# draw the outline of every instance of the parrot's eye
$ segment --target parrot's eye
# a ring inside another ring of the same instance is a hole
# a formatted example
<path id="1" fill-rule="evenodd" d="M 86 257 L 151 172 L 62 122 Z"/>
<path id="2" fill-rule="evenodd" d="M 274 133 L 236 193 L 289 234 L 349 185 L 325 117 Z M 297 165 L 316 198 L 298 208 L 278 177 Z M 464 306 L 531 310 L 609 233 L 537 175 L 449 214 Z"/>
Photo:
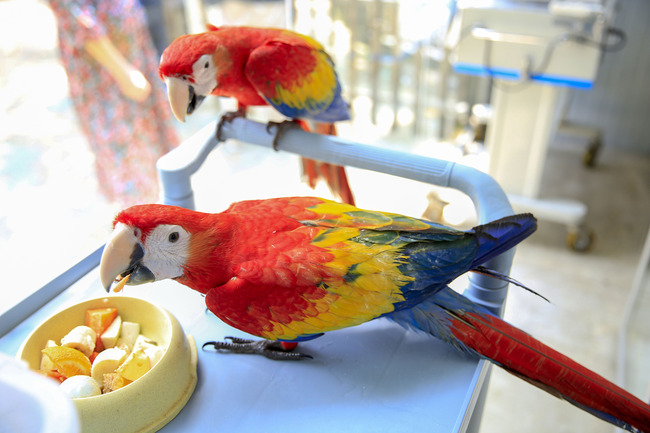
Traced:
<path id="1" fill-rule="evenodd" d="M 173 232 L 169 234 L 168 239 L 170 243 L 175 243 L 179 238 L 179 233 L 177 232 Z"/>
<path id="2" fill-rule="evenodd" d="M 140 237 L 140 233 L 141 235 L 140 229 L 136 228 L 135 228 L 133 232 L 134 236 L 139 239 Z"/>
<path id="3" fill-rule="evenodd" d="M 206 70 L 209 66 L 209 62 L 206 62 L 204 66 L 204 67 Z"/>

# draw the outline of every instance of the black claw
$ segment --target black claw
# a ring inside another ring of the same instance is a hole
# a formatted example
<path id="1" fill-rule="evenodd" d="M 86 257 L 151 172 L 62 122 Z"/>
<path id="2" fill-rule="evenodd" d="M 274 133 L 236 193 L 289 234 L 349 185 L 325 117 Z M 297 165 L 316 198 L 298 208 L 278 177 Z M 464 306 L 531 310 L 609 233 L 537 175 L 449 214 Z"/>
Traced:
<path id="1" fill-rule="evenodd" d="M 267 133 L 271 134 L 271 127 L 276 127 L 276 131 L 274 139 L 273 138 L 272 148 L 277 151 L 278 147 L 279 140 L 288 130 L 297 128 L 302 130 L 302 128 L 299 122 L 295 120 L 286 120 L 281 122 L 277 122 L 269 121 L 266 126 Z"/>
<path id="2" fill-rule="evenodd" d="M 220 142 L 225 141 L 222 135 L 222 129 L 223 125 L 227 122 L 232 122 L 235 118 L 240 117 L 246 117 L 246 109 L 241 107 L 236 111 L 228 112 L 223 114 L 220 119 L 217 125 L 216 132 L 216 139 Z"/>
<path id="3" fill-rule="evenodd" d="M 262 355 L 269 359 L 276 360 L 291 360 L 314 359 L 309 355 L 296 352 L 289 352 L 284 349 L 279 341 L 261 340 L 251 340 L 234 337 L 225 337 L 226 341 L 211 341 L 203 344 L 202 349 L 205 350 L 206 346 L 212 346 L 216 351 L 245 354 L 255 354 Z"/>

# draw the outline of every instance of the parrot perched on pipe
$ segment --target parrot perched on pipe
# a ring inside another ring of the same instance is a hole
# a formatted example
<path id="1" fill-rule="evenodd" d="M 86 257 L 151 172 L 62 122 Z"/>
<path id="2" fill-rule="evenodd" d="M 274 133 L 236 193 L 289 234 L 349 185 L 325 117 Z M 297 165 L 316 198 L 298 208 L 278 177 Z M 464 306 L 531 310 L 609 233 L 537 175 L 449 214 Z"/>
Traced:
<path id="1" fill-rule="evenodd" d="M 350 120 L 349 106 L 341 97 L 341 88 L 332 60 L 319 43 L 310 37 L 283 29 L 244 27 L 216 27 L 209 25 L 207 32 L 179 37 L 163 52 L 158 72 L 167 86 L 169 102 L 176 118 L 181 121 L 194 112 L 208 95 L 232 97 L 238 101 L 238 111 L 224 115 L 217 131 L 218 139 L 222 122 L 237 116 L 244 116 L 248 106 L 270 105 L 283 115 L 296 121 L 280 124 L 277 134 L 281 134 L 286 126 L 297 124 L 309 131 L 307 120 L 315 121 L 314 131 L 322 134 L 337 135 L 333 122 Z M 331 191 L 346 203 L 355 204 L 344 168 L 303 158 L 303 169 L 309 185 L 313 188 L 321 176 L 326 180 Z"/>
<path id="2" fill-rule="evenodd" d="M 306 357 L 296 352 L 283 352 L 281 347 L 316 338 L 326 332 L 357 325 L 383 317 L 409 328 L 434 335 L 471 356 L 486 358 L 515 375 L 613 424 L 629 430 L 650 432 L 650 406 L 598 375 L 519 330 L 448 287 L 448 283 L 465 272 L 474 270 L 490 274 L 482 265 L 489 259 L 508 250 L 535 231 L 537 222 L 530 213 L 511 216 L 464 231 L 397 214 L 362 210 L 350 205 L 311 197 L 294 197 L 239 202 L 220 213 L 210 214 L 164 205 L 138 205 L 122 211 L 114 219 L 114 231 L 104 250 L 100 265 L 100 278 L 107 291 L 117 281 L 116 291 L 125 285 L 172 279 L 204 294 L 207 308 L 227 324 L 263 339 L 258 341 L 233 339 L 229 342 L 210 342 L 215 348 L 247 353 L 256 352 L 274 359 L 301 359 Z"/>

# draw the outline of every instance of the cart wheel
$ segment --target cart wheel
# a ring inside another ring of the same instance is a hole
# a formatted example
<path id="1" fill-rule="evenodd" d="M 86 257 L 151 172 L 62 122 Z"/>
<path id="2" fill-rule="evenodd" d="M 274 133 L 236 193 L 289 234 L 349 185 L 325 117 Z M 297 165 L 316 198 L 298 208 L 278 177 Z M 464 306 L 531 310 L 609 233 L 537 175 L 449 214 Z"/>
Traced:
<path id="1" fill-rule="evenodd" d="M 583 156 L 583 164 L 589 168 L 593 168 L 596 164 L 596 160 L 600 150 L 601 144 L 600 139 L 594 139 L 590 144 Z"/>
<path id="2" fill-rule="evenodd" d="M 585 227 L 581 227 L 576 229 L 571 229 L 567 234 L 567 245 L 573 250 L 577 252 L 584 252 L 588 251 L 591 247 L 595 238 L 595 234 L 593 230 Z"/>

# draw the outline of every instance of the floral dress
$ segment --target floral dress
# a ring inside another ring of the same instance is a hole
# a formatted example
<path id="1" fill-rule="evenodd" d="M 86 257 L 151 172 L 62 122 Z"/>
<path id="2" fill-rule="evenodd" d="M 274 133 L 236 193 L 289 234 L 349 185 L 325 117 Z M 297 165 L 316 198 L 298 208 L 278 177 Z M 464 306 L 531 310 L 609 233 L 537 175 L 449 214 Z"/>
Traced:
<path id="1" fill-rule="evenodd" d="M 93 1 L 89 0 L 50 0 L 50 5 L 57 18 L 61 57 L 68 76 L 71 97 L 82 129 L 94 152 L 97 176 L 100 189 L 107 199 L 126 206 L 138 203 L 157 201 L 158 196 L 158 185 L 155 164 L 158 158 L 172 149 L 179 143 L 162 83 L 157 73 L 158 61 L 147 26 L 145 12 L 136 0 Z M 136 102 L 124 96 L 115 80 L 104 67 L 86 52 L 84 45 L 86 41 L 106 36 L 126 59 L 145 76 L 152 86 L 152 92 L 144 102 Z"/>

